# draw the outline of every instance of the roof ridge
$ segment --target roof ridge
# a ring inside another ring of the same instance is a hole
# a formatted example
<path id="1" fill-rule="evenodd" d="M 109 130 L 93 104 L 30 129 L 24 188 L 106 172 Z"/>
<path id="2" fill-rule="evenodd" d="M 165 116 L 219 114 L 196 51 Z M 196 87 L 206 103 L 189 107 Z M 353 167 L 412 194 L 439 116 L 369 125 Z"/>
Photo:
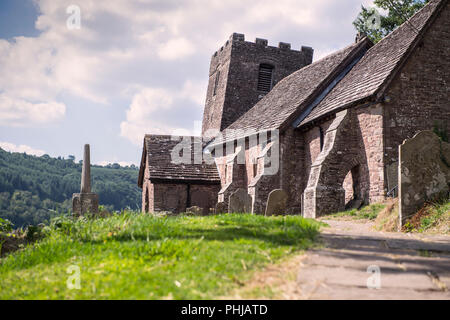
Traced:
<path id="1" fill-rule="evenodd" d="M 448 0 L 432 0 L 407 20 L 417 26 L 419 32 L 417 32 L 405 22 L 376 44 L 369 49 L 364 56 L 344 78 L 311 113 L 308 117 L 305 118 L 299 126 L 303 126 L 312 121 L 326 116 L 331 113 L 348 108 L 352 106 L 370 99 L 372 101 L 379 100 L 386 89 L 401 69 L 436 18 L 445 6 Z M 359 89 L 354 91 L 355 86 Z"/>
<path id="2" fill-rule="evenodd" d="M 398 33 L 401 27 L 406 28 L 411 21 L 410 20 L 416 19 L 427 9 L 431 10 L 430 14 L 426 19 L 421 27 L 419 27 L 418 31 L 414 30 L 413 31 L 415 34 L 410 44 L 407 46 L 405 51 L 400 58 L 395 64 L 393 69 L 390 73 L 385 80 L 374 94 L 378 96 L 380 92 L 383 92 L 389 85 L 401 67 L 408 59 L 411 53 L 418 43 L 418 39 L 422 38 L 424 34 L 428 28 L 431 22 L 438 12 L 443 6 L 443 4 L 447 2 L 447 0 L 430 0 L 426 5 L 419 10 L 401 25 L 391 32 L 388 36 L 393 34 L 394 32 Z M 430 9 L 432 3 L 435 7 Z M 416 26 L 413 27 L 417 28 Z"/>
<path id="3" fill-rule="evenodd" d="M 284 78 L 278 82 L 274 88 L 285 81 L 287 79 L 294 76 L 297 72 L 304 71 L 313 67 L 322 62 L 326 59 L 328 58 L 328 59 L 345 51 L 352 47 L 355 47 L 359 45 L 365 40 L 369 38 L 368 37 L 364 37 L 361 41 L 347 45 L 347 46 L 331 53 L 310 64 L 303 67 L 297 70 Z"/>
<path id="4" fill-rule="evenodd" d="M 166 138 L 176 137 L 187 138 L 197 138 L 201 139 L 202 137 L 203 136 L 185 135 L 179 135 L 173 134 L 175 135 L 165 134 L 145 134 L 144 139 L 153 137 Z"/>
<path id="5" fill-rule="evenodd" d="M 318 99 L 327 89 L 339 76 L 345 69 L 352 65 L 350 69 L 347 73 L 353 68 L 354 64 L 352 64 L 358 56 L 358 61 L 364 56 L 368 49 L 363 49 L 373 45 L 372 41 L 368 37 L 364 37 L 362 40 L 348 46 L 336 52 L 335 55 L 345 52 L 346 50 L 350 50 L 343 58 L 334 69 L 330 70 L 322 80 L 318 84 L 306 98 L 301 103 L 297 105 L 296 110 L 278 127 L 283 128 L 286 122 L 288 126 L 299 117 L 301 113 L 306 111 L 305 107 L 304 109 L 299 110 L 302 105 L 306 107 L 314 103 L 315 99 Z M 321 100 L 322 100 L 327 96 L 325 95 Z"/>
<path id="6" fill-rule="evenodd" d="M 360 55 L 364 51 L 373 44 L 367 37 L 363 40 L 349 45 L 323 58 L 308 66 L 298 70 L 278 83 L 268 94 L 243 115 L 220 133 L 209 145 L 210 146 L 223 143 L 227 141 L 235 139 L 243 135 L 237 132 L 232 132 L 233 129 L 252 130 L 252 134 L 267 131 L 276 128 L 282 130 L 287 129 L 291 121 L 295 119 L 303 109 L 302 107 L 312 102 L 333 80 L 342 70 L 352 62 L 356 55 Z M 254 117 L 255 114 L 262 115 L 263 119 L 258 119 L 258 116 Z M 247 130 L 247 134 L 243 132 L 245 136 L 249 135 Z"/>
<path id="7" fill-rule="evenodd" d="M 281 86 L 290 79 L 297 75 L 301 72 L 307 72 L 311 68 L 316 66 L 320 63 L 322 63 L 326 60 L 338 55 L 348 50 L 352 47 L 354 47 L 352 51 L 356 49 L 357 47 L 362 46 L 364 42 L 370 41 L 369 37 L 364 37 L 361 41 L 347 45 L 347 46 L 331 53 L 324 57 L 312 63 L 297 70 L 279 81 L 266 96 L 270 95 L 277 87 Z M 248 111 L 227 127 L 220 132 L 223 132 L 230 128 L 233 124 L 237 122 L 246 115 Z M 259 103 L 258 101 L 249 111 Z M 211 142 L 216 139 L 212 139 Z M 350 54 L 351 52 L 347 53 Z"/>
<path id="8" fill-rule="evenodd" d="M 404 30 L 400 28 L 403 28 L 409 24 L 407 23 L 411 23 L 411 20 L 415 18 L 420 14 L 426 9 L 433 3 L 437 3 L 437 7 L 439 4 L 439 2 L 443 2 L 447 0 L 431 0 L 427 3 L 420 9 L 406 20 L 400 25 L 396 27 L 396 28 L 383 38 L 371 48 L 367 51 L 369 51 L 375 47 L 379 44 L 388 41 L 388 40 L 399 32 L 398 30 Z M 413 25 L 414 29 L 413 31 L 418 35 L 421 31 L 423 28 L 416 30 L 417 28 L 418 27 Z M 430 16 L 427 20 L 427 23 L 430 18 L 431 18 L 431 14 Z"/>

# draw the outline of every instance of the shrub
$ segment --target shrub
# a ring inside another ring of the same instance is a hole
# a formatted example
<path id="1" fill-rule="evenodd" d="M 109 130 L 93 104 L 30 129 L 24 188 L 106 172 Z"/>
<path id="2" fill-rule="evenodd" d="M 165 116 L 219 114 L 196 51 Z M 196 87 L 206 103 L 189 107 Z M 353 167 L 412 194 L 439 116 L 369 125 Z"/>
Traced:
<path id="1" fill-rule="evenodd" d="M 6 219 L 4 219 L 0 218 L 0 232 L 11 232 L 13 227 L 13 226 L 12 222 Z"/>

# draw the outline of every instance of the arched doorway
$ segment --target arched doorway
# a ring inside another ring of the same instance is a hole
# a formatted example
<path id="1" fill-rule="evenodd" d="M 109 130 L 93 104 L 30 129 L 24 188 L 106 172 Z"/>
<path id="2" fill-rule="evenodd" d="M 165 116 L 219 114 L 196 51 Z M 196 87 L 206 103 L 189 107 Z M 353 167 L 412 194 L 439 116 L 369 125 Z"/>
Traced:
<path id="1" fill-rule="evenodd" d="M 364 203 L 363 194 L 361 186 L 361 168 L 359 164 L 354 166 L 351 170 L 349 170 L 344 180 L 342 185 L 345 192 L 345 208 L 348 209 L 358 208 Z"/>

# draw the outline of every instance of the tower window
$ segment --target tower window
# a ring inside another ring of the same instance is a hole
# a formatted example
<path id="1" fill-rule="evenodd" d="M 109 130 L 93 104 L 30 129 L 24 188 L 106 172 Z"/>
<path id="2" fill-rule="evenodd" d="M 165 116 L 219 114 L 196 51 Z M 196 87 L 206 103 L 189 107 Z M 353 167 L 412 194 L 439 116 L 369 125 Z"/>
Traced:
<path id="1" fill-rule="evenodd" d="M 220 77 L 220 72 L 221 71 L 217 70 L 216 75 L 214 87 L 213 93 L 214 97 L 216 94 L 219 81 Z"/>
<path id="2" fill-rule="evenodd" d="M 272 88 L 273 82 L 273 71 L 274 67 L 272 65 L 266 64 L 261 64 L 259 68 L 258 80 L 258 84 L 257 89 L 259 91 L 265 92 L 269 92 Z"/>

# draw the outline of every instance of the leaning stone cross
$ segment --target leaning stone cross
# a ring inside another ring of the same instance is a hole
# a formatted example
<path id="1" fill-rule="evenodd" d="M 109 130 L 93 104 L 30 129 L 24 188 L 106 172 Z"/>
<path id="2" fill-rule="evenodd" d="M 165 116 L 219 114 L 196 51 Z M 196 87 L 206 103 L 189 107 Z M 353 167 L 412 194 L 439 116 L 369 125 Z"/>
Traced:
<path id="1" fill-rule="evenodd" d="M 73 216 L 82 216 L 87 213 L 95 214 L 98 213 L 98 195 L 91 192 L 90 162 L 90 147 L 88 143 L 84 147 L 84 155 L 82 171 L 81 184 L 81 192 L 77 194 L 73 194 L 72 200 L 73 206 Z"/>

